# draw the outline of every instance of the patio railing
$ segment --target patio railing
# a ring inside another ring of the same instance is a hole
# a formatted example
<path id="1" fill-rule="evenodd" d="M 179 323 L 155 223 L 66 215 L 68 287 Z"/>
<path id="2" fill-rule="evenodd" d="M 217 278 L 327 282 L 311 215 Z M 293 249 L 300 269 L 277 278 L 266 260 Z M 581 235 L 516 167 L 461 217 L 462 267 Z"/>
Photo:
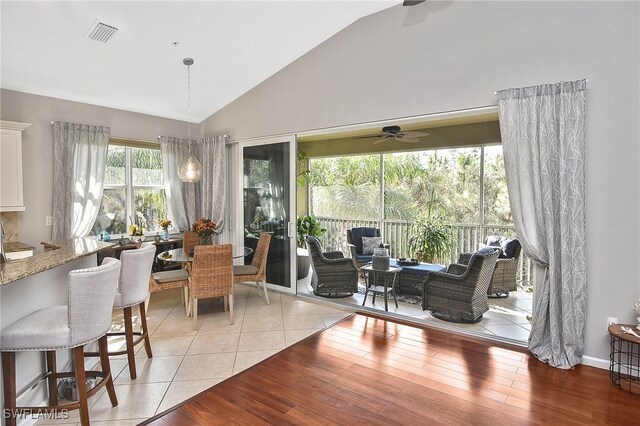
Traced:
<path id="1" fill-rule="evenodd" d="M 329 217 L 318 217 L 321 224 L 328 231 L 320 238 L 326 251 L 341 250 L 346 256 L 350 255 L 347 245 L 346 236 L 346 230 L 355 227 L 373 227 L 383 229 L 383 241 L 390 245 L 390 253 L 392 257 L 397 258 L 404 257 L 409 258 L 414 257 L 416 253 L 410 253 L 409 244 L 413 222 L 397 220 L 384 220 L 382 226 L 379 220 L 348 219 Z M 449 255 L 441 261 L 446 264 L 456 262 L 460 253 L 466 253 L 476 251 L 487 235 L 499 235 L 516 237 L 514 226 L 467 224 L 451 224 L 453 231 L 453 242 Z M 525 256 L 520 256 L 517 282 L 520 288 L 530 288 L 533 283 L 533 262 Z"/>

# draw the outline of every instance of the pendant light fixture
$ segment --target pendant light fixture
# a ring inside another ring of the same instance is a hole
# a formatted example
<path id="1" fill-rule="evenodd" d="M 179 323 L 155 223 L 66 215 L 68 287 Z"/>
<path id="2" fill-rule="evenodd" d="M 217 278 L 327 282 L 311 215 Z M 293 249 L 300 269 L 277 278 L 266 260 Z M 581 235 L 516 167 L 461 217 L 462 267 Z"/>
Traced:
<path id="1" fill-rule="evenodd" d="M 191 145 L 192 141 L 191 136 L 191 114 L 190 73 L 190 67 L 195 61 L 191 58 L 183 58 L 183 64 L 187 66 L 188 80 L 188 142 L 189 152 L 188 156 L 181 161 L 178 167 L 178 174 L 182 182 L 197 182 L 201 180 L 202 176 L 202 167 L 200 163 L 191 153 Z"/>

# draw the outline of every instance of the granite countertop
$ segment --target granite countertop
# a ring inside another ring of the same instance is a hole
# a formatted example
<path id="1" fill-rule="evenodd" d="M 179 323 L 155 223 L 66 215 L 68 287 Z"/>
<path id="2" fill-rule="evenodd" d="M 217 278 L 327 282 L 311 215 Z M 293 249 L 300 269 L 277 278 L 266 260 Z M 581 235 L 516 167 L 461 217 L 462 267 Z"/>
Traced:
<path id="1" fill-rule="evenodd" d="M 95 240 L 95 238 L 77 238 L 73 239 L 60 241 L 49 241 L 45 243 L 49 246 L 57 248 L 22 259 L 10 260 L 0 266 L 0 285 L 8 284 L 21 279 L 53 268 L 90 255 L 107 248 L 112 247 L 114 243 L 108 243 Z"/>
<path id="2" fill-rule="evenodd" d="M 26 251 L 35 250 L 35 247 L 19 242 L 8 242 L 3 244 L 5 253 L 10 253 L 15 252 Z"/>

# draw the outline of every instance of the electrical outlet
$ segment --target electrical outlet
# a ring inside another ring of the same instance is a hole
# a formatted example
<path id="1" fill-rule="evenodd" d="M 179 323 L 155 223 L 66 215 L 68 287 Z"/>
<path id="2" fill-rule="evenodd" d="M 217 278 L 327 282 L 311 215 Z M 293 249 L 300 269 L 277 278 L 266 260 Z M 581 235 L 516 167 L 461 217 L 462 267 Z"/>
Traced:
<path id="1" fill-rule="evenodd" d="M 45 220 L 46 227 L 47 226 L 52 226 L 53 218 L 52 216 L 47 216 Z"/>
<path id="2" fill-rule="evenodd" d="M 607 332 L 610 325 L 617 324 L 619 320 L 619 319 L 615 317 L 607 317 Z"/>

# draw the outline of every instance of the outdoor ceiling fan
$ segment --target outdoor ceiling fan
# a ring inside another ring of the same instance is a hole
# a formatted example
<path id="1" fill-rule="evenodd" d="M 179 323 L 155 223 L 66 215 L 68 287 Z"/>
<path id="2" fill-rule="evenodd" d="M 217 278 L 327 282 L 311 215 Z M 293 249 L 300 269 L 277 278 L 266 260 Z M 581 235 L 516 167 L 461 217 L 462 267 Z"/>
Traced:
<path id="1" fill-rule="evenodd" d="M 362 139 L 375 137 L 379 138 L 373 142 L 374 145 L 381 143 L 389 139 L 393 138 L 398 141 L 403 142 L 415 143 L 420 141 L 420 137 L 428 136 L 429 134 L 425 132 L 416 131 L 412 131 L 402 132 L 400 126 L 389 126 L 383 127 L 381 133 L 376 135 L 372 135 L 356 137 L 353 139 Z"/>

